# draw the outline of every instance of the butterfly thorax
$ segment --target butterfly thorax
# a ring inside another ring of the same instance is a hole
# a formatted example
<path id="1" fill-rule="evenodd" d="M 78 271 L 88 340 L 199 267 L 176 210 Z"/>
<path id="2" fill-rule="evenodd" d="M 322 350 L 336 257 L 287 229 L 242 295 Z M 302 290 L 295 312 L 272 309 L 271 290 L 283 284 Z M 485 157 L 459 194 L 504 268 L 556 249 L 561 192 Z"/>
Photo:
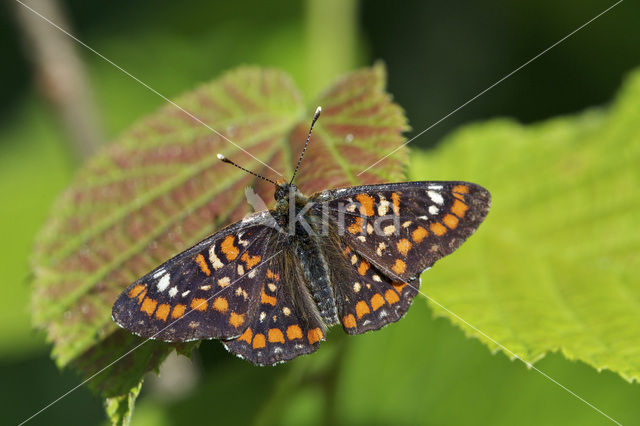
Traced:
<path id="1" fill-rule="evenodd" d="M 290 252 L 298 258 L 303 280 L 318 309 L 318 313 L 326 325 L 333 325 L 338 323 L 338 319 L 334 291 L 331 283 L 329 266 L 323 249 L 326 245 L 322 239 L 327 238 L 322 232 L 322 218 L 315 214 L 315 209 L 309 207 L 309 198 L 300 192 L 295 185 L 286 183 L 278 186 L 275 192 L 277 220 L 283 232 L 287 233 L 287 246 L 291 249 Z"/>

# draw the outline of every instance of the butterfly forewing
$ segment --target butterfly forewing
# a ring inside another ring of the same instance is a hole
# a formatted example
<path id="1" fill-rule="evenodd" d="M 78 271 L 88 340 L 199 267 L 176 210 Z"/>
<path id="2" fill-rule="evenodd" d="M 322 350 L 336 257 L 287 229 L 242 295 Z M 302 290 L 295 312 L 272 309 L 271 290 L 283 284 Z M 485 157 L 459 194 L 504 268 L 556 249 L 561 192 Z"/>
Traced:
<path id="1" fill-rule="evenodd" d="M 475 231 L 487 214 L 490 206 L 490 193 L 481 186 L 466 182 L 415 182 L 372 185 L 325 191 L 316 195 L 315 200 L 328 202 L 330 211 L 339 223 L 344 223 L 340 233 L 346 244 L 392 279 L 405 282 L 415 278 L 439 259 L 453 252 Z"/>
<path id="2" fill-rule="evenodd" d="M 276 237 L 274 229 L 265 225 L 269 219 L 267 211 L 250 217 L 224 229 L 170 260 L 135 282 L 121 294 L 113 306 L 112 317 L 121 326 L 141 336 L 168 341 L 185 341 L 212 338 L 231 338 L 241 335 L 255 311 L 255 299 L 259 296 L 264 274 L 262 263 L 274 254 L 269 245 Z"/>

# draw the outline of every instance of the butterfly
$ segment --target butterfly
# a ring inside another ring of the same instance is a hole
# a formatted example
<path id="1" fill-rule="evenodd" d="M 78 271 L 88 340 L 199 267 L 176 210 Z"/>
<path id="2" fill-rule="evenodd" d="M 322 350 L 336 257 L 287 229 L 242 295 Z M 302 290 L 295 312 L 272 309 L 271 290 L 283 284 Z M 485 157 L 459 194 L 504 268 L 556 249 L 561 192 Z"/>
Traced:
<path id="1" fill-rule="evenodd" d="M 488 213 L 491 197 L 489 192 L 477 184 L 454 181 L 403 182 L 330 189 L 307 196 L 300 192 L 293 182 L 309 142 L 313 126 L 322 111 L 318 106 L 303 149 L 290 182 L 276 182 L 247 170 L 220 155 L 220 159 L 275 185 L 276 209 L 255 213 L 222 229 L 156 268 L 130 285 L 114 303 L 111 316 L 118 325 L 142 337 L 172 342 L 219 338 L 230 352 L 257 365 L 271 365 L 316 351 L 331 326 L 341 324 L 347 334 L 358 334 L 378 329 L 403 317 L 419 290 L 421 273 L 441 258 L 453 252 L 477 229 Z"/>

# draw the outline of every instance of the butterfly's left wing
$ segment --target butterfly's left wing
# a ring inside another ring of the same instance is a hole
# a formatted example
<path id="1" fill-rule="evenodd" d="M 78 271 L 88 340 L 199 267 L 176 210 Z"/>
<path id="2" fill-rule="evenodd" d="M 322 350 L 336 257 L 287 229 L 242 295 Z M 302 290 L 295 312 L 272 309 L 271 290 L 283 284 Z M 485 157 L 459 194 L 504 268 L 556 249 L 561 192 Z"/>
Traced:
<path id="1" fill-rule="evenodd" d="M 278 236 L 272 225 L 273 219 L 270 212 L 264 211 L 250 216 L 223 229 L 164 263 L 129 286 L 116 300 L 112 309 L 112 318 L 120 326 L 142 337 L 173 342 L 215 338 L 232 338 L 241 335 L 257 309 L 254 301 L 258 298 L 266 265 L 270 258 L 279 255 L 272 249 Z"/>
<path id="2" fill-rule="evenodd" d="M 477 229 L 488 213 L 491 199 L 490 194 L 485 188 L 473 183 L 452 181 L 426 181 L 361 186 L 323 191 L 312 196 L 312 200 L 319 204 L 315 209 L 320 209 L 322 204 L 326 204 L 330 215 L 337 222 L 340 238 L 350 247 L 392 280 L 406 282 L 417 278 L 421 272 L 430 267 L 439 259 L 453 252 Z"/>

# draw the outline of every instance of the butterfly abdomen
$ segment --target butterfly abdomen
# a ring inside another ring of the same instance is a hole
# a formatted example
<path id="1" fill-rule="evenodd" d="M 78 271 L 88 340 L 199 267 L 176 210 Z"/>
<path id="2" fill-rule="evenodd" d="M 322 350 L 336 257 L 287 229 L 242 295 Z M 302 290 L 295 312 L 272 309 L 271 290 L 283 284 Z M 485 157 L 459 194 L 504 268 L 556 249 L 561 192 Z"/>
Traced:
<path id="1" fill-rule="evenodd" d="M 302 269 L 307 286 L 318 309 L 320 315 L 324 323 L 328 326 L 334 325 L 338 323 L 338 318 L 334 292 L 331 283 L 329 266 L 316 236 L 311 236 L 302 229 L 298 229 L 298 234 L 296 235 L 295 254 L 299 261 Z"/>

